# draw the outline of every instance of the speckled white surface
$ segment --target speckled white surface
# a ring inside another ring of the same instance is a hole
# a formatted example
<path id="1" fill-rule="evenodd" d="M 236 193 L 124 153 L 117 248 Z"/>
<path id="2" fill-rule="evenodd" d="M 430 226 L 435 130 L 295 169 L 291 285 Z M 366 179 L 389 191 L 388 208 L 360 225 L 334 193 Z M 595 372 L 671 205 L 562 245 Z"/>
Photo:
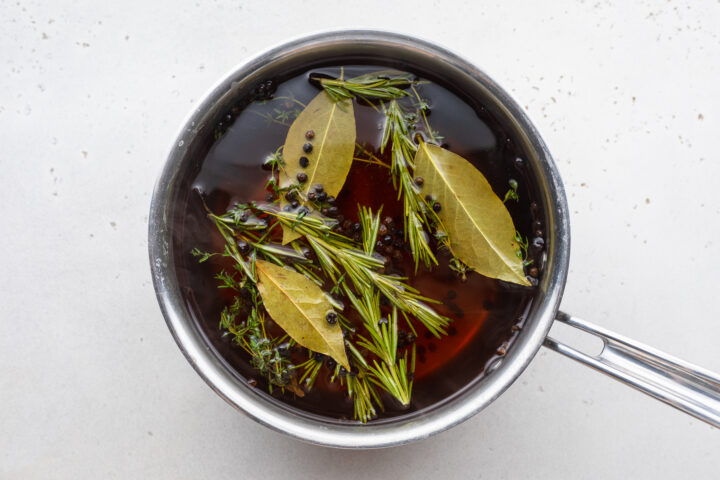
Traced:
<path id="1" fill-rule="evenodd" d="M 0 478 L 20 478 L 266 478 L 573 478 L 718 478 L 720 432 L 547 350 L 541 352 L 525 374 L 494 405 L 461 426 L 424 442 L 384 451 L 337 451 L 301 444 L 261 427 L 228 406 L 203 383 L 178 351 L 160 315 L 150 280 L 146 249 L 147 216 L 152 186 L 181 120 L 212 84 L 242 59 L 286 38 L 321 29 L 344 27 L 390 28 L 434 40 L 474 61 L 514 94 L 543 133 L 566 183 L 573 231 L 572 267 L 562 308 L 597 323 L 719 372 L 720 307 L 716 291 L 720 262 L 720 154 L 720 5 L 717 1 L 553 2 L 553 9 L 535 2 L 363 2 L 369 14 L 323 2 L 270 1 L 264 2 L 44 2 L 0 0 L 0 202 L 2 270 L 0 277 Z"/>

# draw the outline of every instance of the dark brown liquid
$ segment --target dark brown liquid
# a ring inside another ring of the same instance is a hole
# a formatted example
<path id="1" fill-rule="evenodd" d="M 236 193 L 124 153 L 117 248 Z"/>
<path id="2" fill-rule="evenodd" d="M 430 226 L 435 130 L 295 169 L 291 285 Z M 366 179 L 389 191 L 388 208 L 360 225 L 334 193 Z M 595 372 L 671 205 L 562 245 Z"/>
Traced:
<path id="1" fill-rule="evenodd" d="M 189 253 L 194 248 L 209 251 L 222 251 L 224 241 L 206 217 L 198 190 L 212 210 L 219 214 L 237 202 L 265 199 L 265 185 L 270 173 L 261 167 L 264 159 L 284 143 L 288 127 L 261 117 L 267 113 L 276 118 L 294 107 L 293 102 L 279 97 L 292 97 L 306 104 L 319 92 L 307 79 L 310 72 L 338 76 L 339 68 L 323 67 L 288 74 L 278 85 L 273 101 L 252 103 L 244 108 L 234 107 L 219 119 L 219 140 L 207 142 L 209 149 L 183 184 L 185 190 L 179 194 L 174 251 L 179 281 L 190 310 L 215 351 L 238 376 L 257 381 L 256 392 L 269 397 L 264 379 L 250 366 L 248 355 L 218 328 L 220 312 L 231 299 L 229 292 L 217 288 L 213 275 L 223 267 L 222 262 L 215 260 L 200 264 Z M 421 268 L 415 275 L 410 256 L 406 256 L 391 267 L 397 272 L 409 276 L 409 282 L 426 296 L 442 301 L 436 307 L 438 312 L 453 319 L 448 336 L 438 339 L 431 337 L 416 321 L 418 358 L 411 404 L 403 410 L 387 396 L 383 397 L 385 408 L 379 419 L 416 414 L 448 399 L 480 379 L 512 343 L 532 299 L 533 290 L 514 286 L 473 273 L 463 282 L 448 268 L 448 257 L 439 256 L 440 265 L 431 272 Z M 418 86 L 419 93 L 431 106 L 430 121 L 432 128 L 444 136 L 445 147 L 469 160 L 485 175 L 498 196 L 504 197 L 510 178 L 518 180 L 520 201 L 507 203 L 517 230 L 532 239 L 541 219 L 536 205 L 531 205 L 536 190 L 519 159 L 523 157 L 506 129 L 481 106 L 473 108 L 445 87 L 434 82 Z M 358 202 L 376 209 L 383 205 L 383 216 L 390 215 L 401 223 L 402 208 L 385 168 L 356 162 L 337 201 L 341 214 L 355 221 Z M 352 419 L 352 403 L 341 386 L 329 381 L 330 369 L 323 367 L 312 390 L 302 398 L 276 389 L 273 396 L 285 404 L 331 420 Z M 379 156 L 382 116 L 368 105 L 356 105 L 357 141 L 368 145 Z M 382 66 L 345 66 L 345 77 L 386 69 Z"/>

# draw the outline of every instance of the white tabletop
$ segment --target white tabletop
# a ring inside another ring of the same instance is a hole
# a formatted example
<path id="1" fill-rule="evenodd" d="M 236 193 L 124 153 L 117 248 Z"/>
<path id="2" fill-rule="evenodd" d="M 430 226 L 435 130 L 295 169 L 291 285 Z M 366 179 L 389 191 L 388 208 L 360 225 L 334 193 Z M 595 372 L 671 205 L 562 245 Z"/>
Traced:
<path id="1" fill-rule="evenodd" d="M 439 42 L 481 66 L 524 105 L 552 150 L 568 191 L 573 235 L 571 269 L 562 309 L 716 371 L 720 371 L 720 306 L 717 287 L 720 276 L 720 38 L 720 4 L 714 1 L 599 2 L 556 2 L 553 10 L 536 2 L 396 2 L 367 0 L 339 6 L 330 1 L 202 2 L 169 1 L 153 2 L 0 2 L 0 252 L 0 478 L 380 479 L 521 478 L 718 478 L 720 431 L 549 351 L 542 350 L 521 378 L 489 408 L 460 426 L 419 444 L 378 451 L 338 451 L 307 445 L 268 430 L 229 407 L 196 375 L 173 342 L 158 309 L 149 275 L 146 236 L 150 191 L 182 119 L 212 84 L 244 58 L 289 37 L 332 27 L 371 27 L 397 30 Z"/>

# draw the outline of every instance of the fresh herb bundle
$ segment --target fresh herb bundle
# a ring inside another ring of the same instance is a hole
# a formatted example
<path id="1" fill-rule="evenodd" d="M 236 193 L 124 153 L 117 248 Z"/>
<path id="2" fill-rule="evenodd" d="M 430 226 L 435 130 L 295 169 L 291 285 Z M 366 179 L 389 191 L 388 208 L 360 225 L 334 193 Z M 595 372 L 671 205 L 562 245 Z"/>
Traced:
<path id="1" fill-rule="evenodd" d="M 524 274 L 528 243 L 517 233 L 504 202 L 517 199 L 517 181 L 501 201 L 482 174 L 465 159 L 436 144 L 443 138 L 429 126 L 427 104 L 418 93 L 418 81 L 406 73 L 381 72 L 348 79 L 310 77 L 322 89 L 306 106 L 292 97 L 285 100 L 292 110 L 279 110 L 266 120 L 289 126 L 285 142 L 265 163 L 271 172 L 266 188 L 271 192 L 267 201 L 238 204 L 221 215 L 208 211 L 208 217 L 226 241 L 223 253 L 192 252 L 203 262 L 217 254 L 231 259 L 233 270 L 218 273 L 219 287 L 233 290 L 235 299 L 222 311 L 220 325 L 250 356 L 252 366 L 266 378 L 269 388 L 280 388 L 301 396 L 313 388 L 324 364 L 334 372 L 330 380 L 343 386 L 353 401 L 355 419 L 366 423 L 382 411 L 384 395 L 403 406 L 410 405 L 417 352 L 414 341 L 418 323 L 438 339 L 445 335 L 451 320 L 435 310 L 437 302 L 411 286 L 407 278 L 387 273 L 385 259 L 375 251 L 390 223 L 378 212 L 359 204 L 356 224 L 344 225 L 335 202 L 355 161 L 385 166 L 403 209 L 402 242 L 412 256 L 416 270 L 436 266 L 438 249 L 445 249 L 450 255 L 449 267 L 464 279 L 470 271 L 526 286 L 530 284 Z M 356 143 L 355 102 L 370 105 L 384 115 L 381 154 L 389 150 L 390 164 L 376 157 L 367 148 Z M 270 318 L 277 328 L 269 328 Z"/>

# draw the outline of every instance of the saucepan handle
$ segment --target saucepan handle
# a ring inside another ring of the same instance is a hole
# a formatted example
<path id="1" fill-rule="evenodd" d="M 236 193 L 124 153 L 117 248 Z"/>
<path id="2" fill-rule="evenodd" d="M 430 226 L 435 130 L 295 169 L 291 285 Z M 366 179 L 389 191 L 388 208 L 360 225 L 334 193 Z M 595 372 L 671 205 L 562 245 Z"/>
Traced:
<path id="1" fill-rule="evenodd" d="M 600 338 L 603 342 L 603 350 L 597 355 L 588 355 L 548 337 L 544 341 L 545 346 L 605 374 L 714 426 L 720 428 L 720 375 L 696 366 L 582 320 L 559 311 L 556 320 Z"/>

